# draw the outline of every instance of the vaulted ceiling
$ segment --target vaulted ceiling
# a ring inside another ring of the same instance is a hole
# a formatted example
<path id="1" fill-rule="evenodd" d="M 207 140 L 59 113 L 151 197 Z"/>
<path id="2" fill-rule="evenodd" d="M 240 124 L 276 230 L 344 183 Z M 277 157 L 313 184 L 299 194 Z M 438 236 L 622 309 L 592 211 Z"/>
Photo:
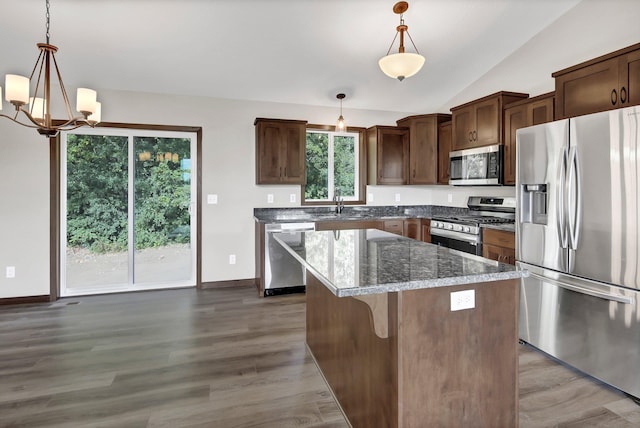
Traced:
<path id="1" fill-rule="evenodd" d="M 387 52 L 400 18 L 392 12 L 393 0 L 51 0 L 51 43 L 59 47 L 58 60 L 66 87 L 86 86 L 98 89 L 108 89 L 329 106 L 337 106 L 336 93 L 346 92 L 345 107 L 392 111 L 435 112 L 578 3 L 581 0 L 412 0 L 404 17 L 417 48 L 427 59 L 421 73 L 402 82 L 387 77 L 378 69 L 377 60 Z M 45 0 L 0 0 L 0 76 L 9 73 L 29 74 L 37 56 L 36 43 L 45 41 Z"/>

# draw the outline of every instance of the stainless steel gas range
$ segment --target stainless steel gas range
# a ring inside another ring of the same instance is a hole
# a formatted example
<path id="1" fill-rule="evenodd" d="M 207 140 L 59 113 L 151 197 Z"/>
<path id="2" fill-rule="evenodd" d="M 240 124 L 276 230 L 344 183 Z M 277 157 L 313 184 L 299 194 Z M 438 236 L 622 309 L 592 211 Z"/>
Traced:
<path id="1" fill-rule="evenodd" d="M 430 225 L 431 243 L 477 255 L 482 255 L 482 225 L 489 224 L 514 223 L 515 217 L 516 199 L 512 197 L 485 197 L 473 196 L 468 198 L 467 205 L 469 209 L 468 214 L 451 217 L 432 217 Z"/>

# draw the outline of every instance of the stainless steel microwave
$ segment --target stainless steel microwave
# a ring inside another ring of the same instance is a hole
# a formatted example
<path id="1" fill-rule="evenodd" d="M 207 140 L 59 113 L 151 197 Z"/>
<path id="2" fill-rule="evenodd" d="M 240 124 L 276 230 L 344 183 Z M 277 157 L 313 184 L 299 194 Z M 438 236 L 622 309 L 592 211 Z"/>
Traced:
<path id="1" fill-rule="evenodd" d="M 450 175 L 449 184 L 454 185 L 501 185 L 503 182 L 503 145 L 487 146 L 450 152 Z"/>

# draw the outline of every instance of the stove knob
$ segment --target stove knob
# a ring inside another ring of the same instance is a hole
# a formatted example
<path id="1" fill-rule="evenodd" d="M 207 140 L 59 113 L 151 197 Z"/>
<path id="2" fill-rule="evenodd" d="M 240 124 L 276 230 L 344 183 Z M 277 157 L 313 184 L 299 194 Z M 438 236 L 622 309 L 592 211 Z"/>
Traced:
<path id="1" fill-rule="evenodd" d="M 465 226 L 463 229 L 464 232 L 470 233 L 470 231 L 471 231 L 469 226 Z"/>
<path id="2" fill-rule="evenodd" d="M 435 227 L 438 228 L 443 228 L 443 226 L 444 226 L 442 222 L 435 222 Z"/>
<path id="3" fill-rule="evenodd" d="M 457 231 L 462 231 L 463 229 L 464 228 L 460 225 L 454 225 L 454 230 Z"/>
<path id="4" fill-rule="evenodd" d="M 450 230 L 453 229 L 453 225 L 452 224 L 448 224 L 447 223 L 446 228 Z"/>

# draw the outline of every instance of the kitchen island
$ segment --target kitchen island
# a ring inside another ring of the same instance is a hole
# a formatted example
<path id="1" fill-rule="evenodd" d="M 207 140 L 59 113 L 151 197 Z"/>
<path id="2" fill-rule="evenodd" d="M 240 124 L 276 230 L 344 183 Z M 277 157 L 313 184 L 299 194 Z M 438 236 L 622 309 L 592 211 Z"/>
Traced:
<path id="1" fill-rule="evenodd" d="M 511 266 L 373 229 L 355 230 L 299 232 L 302 244 L 294 249 L 281 242 L 307 269 L 307 291 L 306 338 L 308 347 L 346 417 L 354 427 L 435 427 L 439 426 L 514 427 L 518 426 L 518 341 L 517 320 L 519 279 L 523 274 Z"/>

